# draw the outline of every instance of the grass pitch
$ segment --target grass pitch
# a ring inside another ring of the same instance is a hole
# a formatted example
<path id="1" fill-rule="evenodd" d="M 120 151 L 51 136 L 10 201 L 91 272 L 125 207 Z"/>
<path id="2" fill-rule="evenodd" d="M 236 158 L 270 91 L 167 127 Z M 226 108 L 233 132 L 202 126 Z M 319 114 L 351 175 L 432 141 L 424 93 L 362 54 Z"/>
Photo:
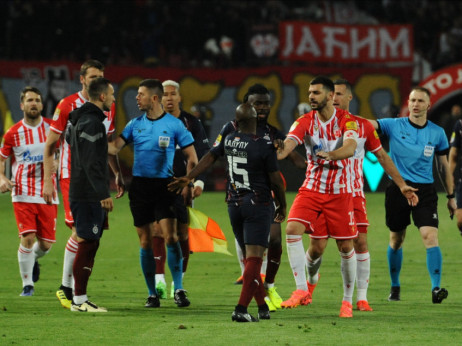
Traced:
<path id="1" fill-rule="evenodd" d="M 354 319 L 342 319 L 338 317 L 342 296 L 340 260 L 334 241 L 330 241 L 325 253 L 321 270 L 322 276 L 314 295 L 312 305 L 272 313 L 271 320 L 254 323 L 240 324 L 231 322 L 231 313 L 238 300 L 241 286 L 232 285 L 240 273 L 223 193 L 207 192 L 196 201 L 197 208 L 216 220 L 225 232 L 232 257 L 215 253 L 195 253 L 191 256 L 184 284 L 191 302 L 191 307 L 179 309 L 171 299 L 161 300 L 161 307 L 157 309 L 143 308 L 147 292 L 139 263 L 139 248 L 137 235 L 132 225 L 127 196 L 115 201 L 115 210 L 110 216 L 110 228 L 103 236 L 88 290 L 89 299 L 109 309 L 108 313 L 94 314 L 74 313 L 62 308 L 54 294 L 61 281 L 64 246 L 70 233 L 64 224 L 61 205 L 58 218 L 57 241 L 49 254 L 41 260 L 41 276 L 33 297 L 19 297 L 21 286 L 17 260 L 18 237 L 10 196 L 0 194 L 0 222 L 2 262 L 0 268 L 0 344 L 31 345 L 251 345 L 259 344 L 272 345 L 330 345 L 334 344 L 351 345 L 397 344 L 404 345 L 461 345 L 462 325 L 462 255 L 462 240 L 455 223 L 448 218 L 445 195 L 440 195 L 440 244 L 443 255 L 443 271 L 442 286 L 448 288 L 449 296 L 440 306 L 431 303 L 430 281 L 426 267 L 426 254 L 419 234 L 414 226 L 409 227 L 404 249 L 404 260 L 401 278 L 401 302 L 387 302 L 390 283 L 386 255 L 389 235 L 384 223 L 384 194 L 367 194 L 368 212 L 371 225 L 368 233 L 371 258 L 371 274 L 368 298 L 374 312 L 354 312 Z M 276 281 L 278 291 L 285 300 L 289 297 L 295 286 L 284 245 L 281 265 Z M 256 314 L 256 304 L 252 302 L 248 312 Z M 288 193 L 289 206 L 295 194 Z M 171 282 L 167 268 L 167 281 Z M 305 248 L 309 240 L 305 236 Z"/>

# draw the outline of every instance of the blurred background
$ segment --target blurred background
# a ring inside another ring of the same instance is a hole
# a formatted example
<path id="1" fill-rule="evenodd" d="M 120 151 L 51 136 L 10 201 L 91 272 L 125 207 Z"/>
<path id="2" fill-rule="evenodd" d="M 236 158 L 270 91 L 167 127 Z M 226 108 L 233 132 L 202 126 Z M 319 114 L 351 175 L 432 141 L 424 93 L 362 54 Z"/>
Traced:
<path id="1" fill-rule="evenodd" d="M 255 83 L 263 83 L 271 91 L 273 104 L 269 122 L 286 133 L 296 118 L 308 110 L 307 85 L 314 76 L 324 74 L 334 78 L 346 78 L 353 84 L 355 97 L 350 108 L 351 112 L 369 118 L 405 116 L 407 96 L 412 85 L 423 85 L 432 91 L 432 108 L 429 114 L 430 119 L 443 127 L 449 137 L 456 120 L 462 116 L 462 1 L 393 0 L 352 1 L 303 1 L 299 0 L 239 1 L 192 0 L 186 1 L 126 0 L 0 0 L 0 134 L 23 116 L 19 108 L 19 92 L 25 85 L 35 85 L 43 91 L 45 105 L 44 116 L 51 117 L 60 99 L 81 89 L 78 72 L 82 62 L 91 58 L 101 60 L 106 66 L 105 75 L 114 82 L 117 94 L 117 133 L 121 132 L 127 121 L 139 114 L 134 99 L 139 81 L 145 78 L 174 79 L 180 83 L 183 109 L 200 117 L 212 143 L 224 123 L 233 118 L 235 108 L 241 101 L 249 86 Z M 387 180 L 371 155 L 365 161 L 366 190 L 382 190 Z M 220 162 L 209 174 L 207 189 L 223 190 L 225 169 Z M 303 179 L 304 174 L 282 161 L 282 169 L 288 178 L 288 190 L 296 190 Z M 120 154 L 129 178 L 133 152 L 128 147 Z"/>

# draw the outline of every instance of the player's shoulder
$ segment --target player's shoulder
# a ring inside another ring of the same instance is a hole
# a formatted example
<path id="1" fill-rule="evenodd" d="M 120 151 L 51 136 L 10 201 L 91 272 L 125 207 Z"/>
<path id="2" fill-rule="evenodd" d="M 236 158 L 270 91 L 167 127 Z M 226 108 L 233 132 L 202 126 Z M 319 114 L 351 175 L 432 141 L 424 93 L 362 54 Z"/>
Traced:
<path id="1" fill-rule="evenodd" d="M 304 114 L 298 117 L 294 122 L 289 130 L 289 132 L 293 131 L 294 130 L 298 127 L 299 124 L 310 124 L 315 118 L 315 111 L 311 111 L 309 112 Z"/>
<path id="2" fill-rule="evenodd" d="M 237 129 L 237 125 L 236 121 L 232 120 L 233 121 L 229 121 L 223 125 L 223 129 L 229 131 L 235 131 Z"/>
<path id="3" fill-rule="evenodd" d="M 341 126 L 346 126 L 344 127 L 348 130 L 352 130 L 357 131 L 359 126 L 358 125 L 357 117 L 353 115 L 348 111 L 340 109 L 337 108 L 335 114 L 338 120 L 338 124 Z"/>
<path id="4" fill-rule="evenodd" d="M 370 129 L 374 129 L 374 127 L 370 121 L 369 120 L 369 119 L 364 118 L 358 115 L 353 115 L 355 120 L 357 121 L 359 126 L 363 128 L 368 130 Z"/>
<path id="5" fill-rule="evenodd" d="M 4 135 L 4 138 L 6 138 L 13 135 L 14 134 L 18 132 L 19 128 L 21 128 L 22 127 L 24 123 L 23 122 L 24 119 L 21 119 L 7 130 Z"/>
<path id="6" fill-rule="evenodd" d="M 434 132 L 444 133 L 445 137 L 446 135 L 444 129 L 444 128 L 429 120 L 427 121 L 429 129 Z"/>
<path id="7" fill-rule="evenodd" d="M 65 106 L 72 105 L 77 104 L 75 103 L 80 103 L 82 104 L 86 102 L 86 101 L 80 93 L 81 92 L 77 92 L 77 93 L 72 94 L 61 99 L 57 106 L 57 108 L 61 108 Z"/>
<path id="8" fill-rule="evenodd" d="M 311 110 L 311 111 L 300 116 L 297 120 L 297 121 L 300 120 L 310 120 L 314 119 L 315 115 L 316 115 L 316 111 L 315 110 Z"/>
<path id="9" fill-rule="evenodd" d="M 388 127 L 393 127 L 400 126 L 398 127 L 412 126 L 410 122 L 408 117 L 400 117 L 396 118 L 382 118 L 377 120 L 381 128 L 385 126 Z"/>
<path id="10" fill-rule="evenodd" d="M 272 150 L 274 148 L 273 141 L 267 136 L 260 137 L 254 136 L 251 137 L 251 142 L 263 150 L 271 149 Z"/>
<path id="11" fill-rule="evenodd" d="M 81 94 L 77 92 L 66 97 L 60 100 L 57 106 L 53 115 L 53 121 L 55 122 L 64 117 L 66 121 L 71 111 L 83 105 L 86 101 Z"/>
<path id="12" fill-rule="evenodd" d="M 53 121 L 52 119 L 44 117 L 42 117 L 43 122 L 48 125 L 51 125 Z"/>
<path id="13" fill-rule="evenodd" d="M 336 108 L 336 110 L 335 114 L 337 118 L 347 121 L 356 121 L 357 119 L 355 118 L 358 118 L 349 112 L 349 111 L 338 108 Z"/>
<path id="14" fill-rule="evenodd" d="M 169 124 L 169 126 L 171 126 L 180 129 L 186 128 L 184 123 L 182 120 L 167 112 L 162 118 L 162 120 Z"/>
<path id="15" fill-rule="evenodd" d="M 145 120 L 146 116 L 146 115 L 144 112 L 143 114 L 136 116 L 130 119 L 127 124 L 126 127 L 132 126 L 136 124 L 140 124 Z"/>
<path id="16" fill-rule="evenodd" d="M 189 113 L 183 110 L 181 110 L 180 114 L 180 118 L 184 118 L 185 119 L 190 123 L 200 123 L 200 120 L 196 117 Z"/>

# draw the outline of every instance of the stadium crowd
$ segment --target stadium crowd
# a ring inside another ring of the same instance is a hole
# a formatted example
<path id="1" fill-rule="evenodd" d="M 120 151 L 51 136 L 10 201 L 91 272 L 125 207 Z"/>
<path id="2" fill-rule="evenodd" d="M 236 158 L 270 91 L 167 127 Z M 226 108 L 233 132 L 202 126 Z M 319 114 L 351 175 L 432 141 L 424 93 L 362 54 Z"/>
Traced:
<path id="1" fill-rule="evenodd" d="M 277 23 L 283 20 L 302 20 L 314 22 L 331 22 L 345 24 L 371 24 L 375 23 L 394 24 L 414 24 L 415 51 L 432 64 L 433 70 L 460 60 L 462 56 L 461 44 L 462 28 L 462 3 L 457 1 L 404 1 L 392 0 L 370 1 L 355 0 L 343 1 L 306 1 L 296 0 L 236 1 L 198 0 L 161 2 L 153 0 L 117 1 L 102 0 L 98 1 L 78 0 L 53 2 L 49 0 L 1 0 L 0 5 L 0 59 L 13 60 L 67 60 L 79 62 L 95 56 L 106 64 L 182 67 L 218 67 L 222 68 L 266 64 L 279 64 L 276 53 L 271 59 L 249 59 L 248 41 L 251 27 L 269 25 L 277 32 Z M 28 42 L 21 45 L 15 42 Z"/>

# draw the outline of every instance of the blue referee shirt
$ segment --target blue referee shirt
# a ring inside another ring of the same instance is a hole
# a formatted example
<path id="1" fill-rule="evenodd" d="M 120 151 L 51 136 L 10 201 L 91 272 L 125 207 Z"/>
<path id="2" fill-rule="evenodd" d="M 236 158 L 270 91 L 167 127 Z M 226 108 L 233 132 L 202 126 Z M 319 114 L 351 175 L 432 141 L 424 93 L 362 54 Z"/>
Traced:
<path id="1" fill-rule="evenodd" d="M 449 148 L 448 142 L 443 128 L 429 121 L 422 127 L 410 122 L 409 118 L 388 118 L 378 120 L 380 131 L 389 138 L 390 155 L 401 175 L 405 180 L 416 183 L 427 184 L 433 183 L 433 159 L 435 154 L 440 155 L 446 154 Z"/>
<path id="2" fill-rule="evenodd" d="M 134 153 L 133 176 L 153 178 L 167 178 L 173 176 L 173 166 L 175 151 L 176 147 L 183 148 L 193 144 L 194 140 L 191 134 L 180 120 L 168 113 L 165 113 L 157 119 L 150 119 L 144 114 L 131 120 L 124 129 L 121 136 L 127 144 L 133 143 Z"/>

